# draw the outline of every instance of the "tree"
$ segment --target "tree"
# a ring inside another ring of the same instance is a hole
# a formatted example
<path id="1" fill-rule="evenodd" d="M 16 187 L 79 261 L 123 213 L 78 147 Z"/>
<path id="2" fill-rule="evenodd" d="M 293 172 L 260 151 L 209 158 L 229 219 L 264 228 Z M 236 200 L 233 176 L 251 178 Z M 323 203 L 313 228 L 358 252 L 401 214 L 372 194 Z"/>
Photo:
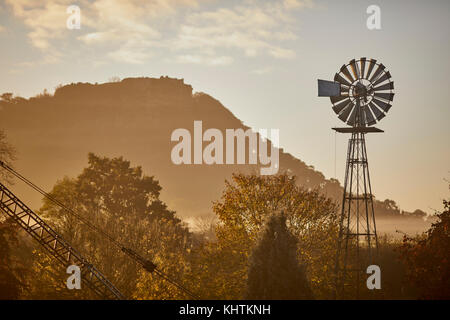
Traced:
<path id="1" fill-rule="evenodd" d="M 13 162 L 17 159 L 16 155 L 17 153 L 14 147 L 7 141 L 7 137 L 5 132 L 2 130 L 0 130 L 0 161 L 4 162 L 11 166 L 12 166 L 12 162 Z M 0 168 L 0 179 L 4 180 L 7 182 L 12 182 L 11 178 L 12 180 L 11 174 Z"/>
<path id="2" fill-rule="evenodd" d="M 424 299 L 450 299 L 450 201 L 444 200 L 444 211 L 437 214 L 437 220 L 426 233 L 421 236 L 415 238 L 411 238 L 404 236 L 403 243 L 400 249 L 404 263 L 407 267 L 407 279 L 415 286 L 418 291 L 419 298 Z"/>
<path id="3" fill-rule="evenodd" d="M 297 242 L 293 235 L 289 232 L 286 226 L 286 218 L 283 213 L 270 215 L 260 238 L 253 249 L 249 260 L 249 264 L 247 286 L 247 299 L 260 299 L 264 300 L 273 299 L 283 300 L 312 299 L 312 294 L 305 273 L 304 269 L 299 263 L 297 256 Z"/>
<path id="4" fill-rule="evenodd" d="M 9 102 L 11 102 L 13 98 L 13 93 L 4 93 L 0 95 L 0 101 Z"/>
<path id="5" fill-rule="evenodd" d="M 154 261 L 163 268 L 179 251 L 184 252 L 189 245 L 190 233 L 180 220 L 159 198 L 161 187 L 155 178 L 144 175 L 141 167 L 131 167 L 130 163 L 121 157 L 112 159 L 89 153 L 88 158 L 88 165 L 77 178 L 65 178 L 57 183 L 51 192 L 52 196 L 73 209 L 86 220 L 102 229 L 123 245 Z M 58 229 L 64 238 L 91 261 L 113 283 L 127 296 L 131 297 L 136 289 L 140 274 L 140 266 L 126 256 L 106 238 L 88 227 L 72 215 L 44 198 L 44 203 L 39 213 Z M 50 270 L 43 258 L 36 257 L 37 263 L 46 267 L 50 278 L 53 273 L 55 283 L 63 283 L 68 276 L 56 269 Z M 151 286 L 145 290 L 152 290 Z"/>
<path id="6" fill-rule="evenodd" d="M 18 231 L 16 226 L 13 221 L 8 219 L 4 221 L 0 221 L 0 299 L 18 299 L 25 287 L 24 280 L 24 268 L 14 257 L 12 250 L 18 243 L 18 239 L 17 235 Z"/>
<path id="7" fill-rule="evenodd" d="M 301 256 L 308 267 L 308 277 L 311 282 L 311 287 L 316 297 L 328 297 L 333 289 L 333 270 L 338 223 L 335 215 L 336 204 L 331 200 L 323 196 L 316 190 L 306 190 L 296 185 L 296 177 L 283 174 L 268 176 L 234 174 L 231 181 L 227 181 L 221 200 L 214 203 L 213 209 L 218 219 L 216 230 L 216 243 L 205 243 L 196 248 L 192 258 L 190 278 L 194 279 L 192 286 L 201 290 L 203 297 L 214 299 L 237 299 L 245 297 L 248 271 L 248 260 L 265 220 L 275 212 L 284 211 L 286 216 L 286 224 L 288 229 L 298 241 L 297 256 Z"/>
<path id="8" fill-rule="evenodd" d="M 410 213 L 410 215 L 416 217 L 424 219 L 427 215 L 426 212 L 423 211 L 419 209 L 416 209 L 414 212 Z"/>
<path id="9" fill-rule="evenodd" d="M 23 278 L 23 266 L 14 258 L 13 249 L 18 243 L 18 231 L 11 220 L 0 217 L 0 299 L 18 299 L 24 287 Z M 16 158 L 16 150 L 7 140 L 6 133 L 2 130 L 0 130 L 0 160 L 11 165 Z M 0 179 L 11 183 L 11 176 L 4 170 L 0 169 Z M 12 94 L 4 93 L 0 98 L 6 101 L 12 97 Z"/>

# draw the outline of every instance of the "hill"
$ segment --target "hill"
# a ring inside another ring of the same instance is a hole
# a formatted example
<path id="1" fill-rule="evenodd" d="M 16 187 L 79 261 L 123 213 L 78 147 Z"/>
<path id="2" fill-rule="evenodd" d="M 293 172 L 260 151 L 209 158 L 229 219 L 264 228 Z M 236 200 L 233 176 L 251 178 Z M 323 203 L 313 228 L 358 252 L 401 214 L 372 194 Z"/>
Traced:
<path id="1" fill-rule="evenodd" d="M 157 178 L 163 188 L 161 198 L 183 218 L 211 215 L 212 201 L 219 199 L 224 186 L 224 180 L 229 178 L 233 172 L 259 172 L 260 165 L 209 165 L 205 164 L 175 165 L 171 160 L 171 152 L 176 142 L 171 142 L 171 134 L 175 129 L 185 128 L 193 132 L 194 120 L 202 120 L 203 132 L 208 128 L 217 128 L 225 135 L 225 129 L 249 129 L 216 99 L 204 93 L 193 93 L 193 88 L 182 79 L 162 78 L 128 78 L 121 81 L 101 84 L 79 83 L 62 86 L 56 89 L 54 95 L 44 94 L 28 99 L 3 94 L 0 103 L 0 127 L 5 130 L 11 143 L 18 149 L 19 157 L 16 167 L 23 175 L 49 191 L 58 178 L 77 175 L 86 164 L 88 152 L 111 157 L 123 156 L 135 165 L 141 165 L 146 173 Z M 342 194 L 342 188 L 337 180 L 325 178 L 323 174 L 280 148 L 279 153 L 280 170 L 297 176 L 299 184 L 307 188 L 320 188 L 324 194 L 340 201 Z M 376 213 L 385 231 L 394 232 L 399 221 L 405 226 L 413 226 L 399 229 L 408 232 L 425 229 L 429 223 L 424 223 L 421 211 L 410 213 L 400 211 L 392 200 L 376 201 Z M 33 207 L 37 209 L 40 205 L 40 197 L 18 184 L 12 188 Z"/>

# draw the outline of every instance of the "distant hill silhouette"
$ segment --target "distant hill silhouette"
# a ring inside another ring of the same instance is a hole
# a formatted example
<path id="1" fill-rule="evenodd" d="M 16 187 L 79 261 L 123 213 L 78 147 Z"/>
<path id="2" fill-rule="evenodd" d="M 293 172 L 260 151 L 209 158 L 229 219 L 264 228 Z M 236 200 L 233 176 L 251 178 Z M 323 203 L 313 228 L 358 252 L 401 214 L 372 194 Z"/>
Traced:
<path id="1" fill-rule="evenodd" d="M 121 81 L 101 84 L 78 83 L 59 87 L 53 95 L 44 94 L 28 99 L 14 97 L 10 94 L 4 94 L 0 103 L 0 127 L 5 130 L 11 143 L 19 150 L 19 160 L 16 165 L 17 169 L 34 182 L 48 190 L 65 175 L 76 176 L 86 164 L 88 151 L 105 156 L 122 156 L 134 165 L 141 165 L 146 173 L 155 176 L 163 186 L 162 199 L 183 218 L 210 215 L 212 202 L 219 199 L 224 186 L 224 180 L 229 178 L 233 172 L 259 172 L 258 165 L 174 165 L 170 159 L 171 150 L 176 143 L 170 141 L 172 130 L 179 128 L 188 128 L 192 133 L 194 120 L 203 120 L 203 130 L 214 128 L 221 129 L 225 137 L 225 128 L 248 128 L 217 100 L 204 93 L 193 93 L 193 89 L 181 79 L 162 78 L 128 78 Z M 342 188 L 336 179 L 328 179 L 319 171 L 280 149 L 280 171 L 286 171 L 297 176 L 298 183 L 306 188 L 319 188 L 328 196 L 340 201 L 342 196 Z M 379 219 L 388 217 L 401 219 L 402 224 L 412 221 L 416 224 L 423 221 L 419 214 L 401 213 L 392 201 L 376 201 L 376 214 Z M 36 209 L 40 206 L 40 197 L 18 183 L 12 188 Z M 393 233 L 395 225 L 385 229 Z"/>

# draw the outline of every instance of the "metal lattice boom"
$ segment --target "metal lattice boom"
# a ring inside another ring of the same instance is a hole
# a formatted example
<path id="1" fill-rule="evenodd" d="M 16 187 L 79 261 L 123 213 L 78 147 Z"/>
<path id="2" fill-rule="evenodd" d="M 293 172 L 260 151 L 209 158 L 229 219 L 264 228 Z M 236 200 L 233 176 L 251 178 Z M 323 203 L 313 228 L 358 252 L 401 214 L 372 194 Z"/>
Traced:
<path id="1" fill-rule="evenodd" d="M 82 281 L 100 297 L 104 299 L 125 299 L 121 292 L 99 271 L 67 242 L 51 227 L 10 191 L 7 187 L 0 183 L 0 209 L 17 223 L 30 235 L 44 247 L 48 253 L 65 267 L 72 265 L 76 265 L 80 268 Z"/>

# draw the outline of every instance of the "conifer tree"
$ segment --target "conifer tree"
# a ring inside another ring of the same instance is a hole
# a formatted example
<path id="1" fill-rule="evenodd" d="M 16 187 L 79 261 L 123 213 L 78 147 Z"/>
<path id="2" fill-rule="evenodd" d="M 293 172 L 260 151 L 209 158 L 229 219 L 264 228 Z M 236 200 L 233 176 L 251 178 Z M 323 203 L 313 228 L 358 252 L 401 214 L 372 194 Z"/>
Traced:
<path id="1" fill-rule="evenodd" d="M 286 224 L 286 217 L 283 213 L 271 215 L 268 219 L 259 239 L 254 248 L 250 257 L 249 262 L 247 289 L 247 299 L 277 299 L 284 300 L 313 299 L 312 294 L 305 273 L 304 269 L 299 263 L 297 256 L 297 243 L 295 238 L 288 230 Z"/>

